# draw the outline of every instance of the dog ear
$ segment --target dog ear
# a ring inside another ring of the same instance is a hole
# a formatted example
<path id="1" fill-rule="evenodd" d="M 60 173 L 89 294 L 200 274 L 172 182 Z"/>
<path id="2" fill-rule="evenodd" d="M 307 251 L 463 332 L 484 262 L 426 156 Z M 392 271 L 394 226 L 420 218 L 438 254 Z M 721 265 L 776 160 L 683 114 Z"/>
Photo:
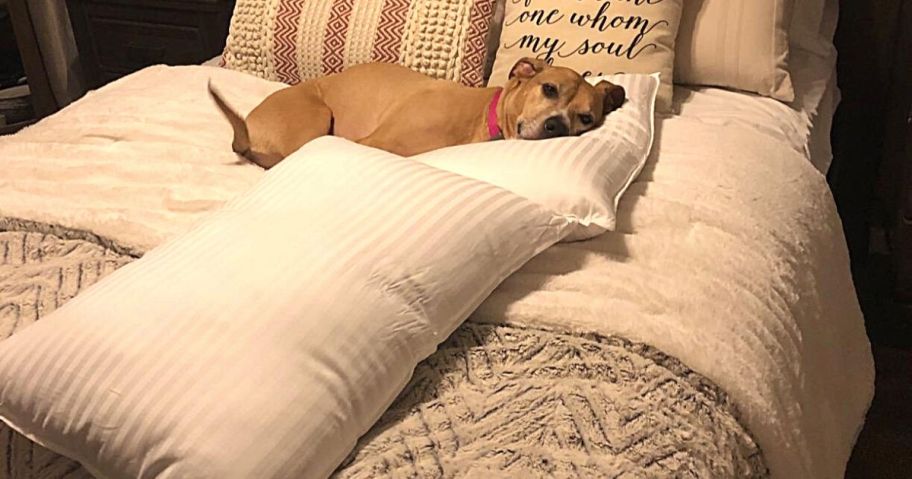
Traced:
<path id="1" fill-rule="evenodd" d="M 626 93 L 623 87 L 611 83 L 603 80 L 594 86 L 603 96 L 603 110 L 605 114 L 615 110 L 623 105 L 626 99 Z"/>
<path id="2" fill-rule="evenodd" d="M 547 62 L 543 60 L 529 57 L 525 57 L 517 61 L 512 68 L 508 78 L 509 79 L 516 77 L 523 79 L 528 79 L 533 77 L 548 67 Z"/>

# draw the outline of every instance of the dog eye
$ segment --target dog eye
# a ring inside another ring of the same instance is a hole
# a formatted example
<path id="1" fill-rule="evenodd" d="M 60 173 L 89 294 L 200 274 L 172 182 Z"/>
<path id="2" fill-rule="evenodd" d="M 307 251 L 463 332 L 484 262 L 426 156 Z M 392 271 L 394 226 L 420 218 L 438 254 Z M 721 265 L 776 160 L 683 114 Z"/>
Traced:
<path id="1" fill-rule="evenodd" d="M 584 125 L 589 125 L 593 123 L 593 119 L 592 115 L 588 114 L 583 114 L 579 115 L 579 117 L 580 122 Z"/>
<path id="2" fill-rule="evenodd" d="M 549 98 L 556 98 L 558 95 L 558 90 L 556 86 L 550 83 L 542 84 L 542 91 L 544 95 Z"/>

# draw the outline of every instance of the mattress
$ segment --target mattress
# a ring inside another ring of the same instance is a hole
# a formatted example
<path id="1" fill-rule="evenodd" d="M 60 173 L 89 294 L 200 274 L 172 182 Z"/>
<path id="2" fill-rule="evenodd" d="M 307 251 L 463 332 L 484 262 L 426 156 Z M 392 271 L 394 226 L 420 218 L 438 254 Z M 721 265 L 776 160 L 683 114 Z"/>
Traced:
<path id="1" fill-rule="evenodd" d="M 807 96 L 799 109 L 750 95 L 716 89 L 679 89 L 675 97 L 681 114 L 658 119 L 654 151 L 643 172 L 621 201 L 617 230 L 590 241 L 560 245 L 549 249 L 501 284 L 454 337 L 416 371 L 412 385 L 348 459 L 339 476 L 358 477 L 415 471 L 419 477 L 434 477 L 441 464 L 465 473 L 547 476 L 601 470 L 643 475 L 712 474 L 706 463 L 747 476 L 840 477 L 873 393 L 873 362 L 849 273 L 845 241 L 824 177 L 814 166 L 813 125 L 826 113 Z M 244 94 L 229 99 L 244 112 L 280 85 L 209 67 L 153 67 L 116 82 L 15 136 L 0 139 L 0 230 L 6 231 L 4 261 L 40 284 L 16 294 L 23 300 L 1 311 L 0 328 L 10 335 L 76 294 L 84 285 L 190 227 L 210 211 L 256 182 L 263 172 L 230 153 L 231 130 L 204 93 L 210 76 Z M 56 477 L 82 473 L 79 467 L 6 432 L 3 440 L 9 455 L 21 450 L 42 465 L 26 470 L 26 459 L 7 460 L 24 471 L 14 477 Z M 22 271 L 45 260 L 57 263 L 53 270 Z M 564 380 L 590 394 L 559 389 Z M 484 399 L 498 391 L 497 402 Z"/>

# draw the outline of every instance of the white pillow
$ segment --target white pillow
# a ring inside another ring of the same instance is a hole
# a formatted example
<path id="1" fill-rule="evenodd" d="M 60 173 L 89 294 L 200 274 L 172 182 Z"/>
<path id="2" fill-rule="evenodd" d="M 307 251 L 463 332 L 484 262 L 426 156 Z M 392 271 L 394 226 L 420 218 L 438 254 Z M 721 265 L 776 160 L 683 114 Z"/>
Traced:
<path id="1" fill-rule="evenodd" d="M 472 144 L 446 148 L 411 157 L 426 164 L 503 187 L 568 217 L 577 225 L 567 240 L 578 240 L 592 237 L 615 227 L 617 205 L 621 196 L 643 168 L 652 147 L 654 132 L 654 111 L 660 75 L 623 74 L 589 78 L 593 84 L 605 79 L 626 89 L 627 100 L 621 108 L 610 113 L 601 127 L 578 137 L 568 137 L 534 141 L 522 140 L 507 140 Z"/>
<path id="2" fill-rule="evenodd" d="M 310 143 L 276 167 L 252 190 L 209 217 L 197 227 L 109 276 L 52 314 L 0 344 L 0 419 L 33 440 L 77 460 L 98 477 L 321 478 L 331 473 L 405 385 L 415 365 L 433 351 L 501 281 L 537 253 L 560 239 L 568 224 L 563 218 L 508 191 L 337 138 L 327 137 Z"/>
<path id="3" fill-rule="evenodd" d="M 795 0 L 794 11 L 789 31 L 790 43 L 794 46 L 824 56 L 834 55 L 833 39 L 838 16 L 839 0 Z"/>
<path id="4" fill-rule="evenodd" d="M 685 0 L 676 46 L 674 73 L 676 83 L 725 87 L 754 92 L 786 102 L 794 101 L 794 90 L 788 66 L 789 52 L 789 29 L 795 0 Z"/>

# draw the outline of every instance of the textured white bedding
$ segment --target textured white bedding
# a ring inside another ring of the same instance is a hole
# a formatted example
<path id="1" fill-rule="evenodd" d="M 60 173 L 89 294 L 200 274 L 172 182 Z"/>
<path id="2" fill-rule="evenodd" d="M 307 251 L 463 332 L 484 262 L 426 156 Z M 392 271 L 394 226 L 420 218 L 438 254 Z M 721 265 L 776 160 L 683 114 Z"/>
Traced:
<path id="1" fill-rule="evenodd" d="M 754 132 L 682 118 L 659 122 L 657 153 L 619 205 L 618 230 L 587 242 L 553 246 L 505 281 L 474 315 L 474 321 L 545 325 L 555 328 L 614 333 L 653 345 L 680 359 L 727 390 L 738 405 L 762 449 L 775 478 L 841 477 L 873 392 L 874 373 L 869 345 L 848 269 L 848 258 L 839 220 L 824 177 L 788 145 Z"/>
<path id="2" fill-rule="evenodd" d="M 657 120 L 654 152 L 640 177 L 620 202 L 617 230 L 594 240 L 552 247 L 504 282 L 473 316 L 474 321 L 515 323 L 622 335 L 656 346 L 713 380 L 733 397 L 764 452 L 774 477 L 840 477 L 873 392 L 873 363 L 848 269 L 848 257 L 835 207 L 823 177 L 807 159 L 811 112 L 796 111 L 770 100 L 714 89 L 699 89 L 680 93 L 681 115 Z M 254 183 L 263 173 L 252 165 L 238 164 L 230 149 L 230 128 L 204 93 L 210 74 L 250 95 L 228 99 L 244 111 L 278 85 L 208 67 L 153 67 L 116 83 L 14 137 L 0 138 L 0 215 L 47 221 L 88 230 L 145 250 L 191 225 L 204 213 Z"/>
<path id="3" fill-rule="evenodd" d="M 709 124 L 750 129 L 770 136 L 789 145 L 808 159 L 821 172 L 826 173 L 832 159 L 829 137 L 832 117 L 839 100 L 839 93 L 836 84 L 835 55 L 824 56 L 793 48 L 790 68 L 795 90 L 795 101 L 788 105 L 770 98 L 748 93 L 712 88 L 688 87 L 675 87 L 675 106 L 681 117 L 702 121 Z"/>

